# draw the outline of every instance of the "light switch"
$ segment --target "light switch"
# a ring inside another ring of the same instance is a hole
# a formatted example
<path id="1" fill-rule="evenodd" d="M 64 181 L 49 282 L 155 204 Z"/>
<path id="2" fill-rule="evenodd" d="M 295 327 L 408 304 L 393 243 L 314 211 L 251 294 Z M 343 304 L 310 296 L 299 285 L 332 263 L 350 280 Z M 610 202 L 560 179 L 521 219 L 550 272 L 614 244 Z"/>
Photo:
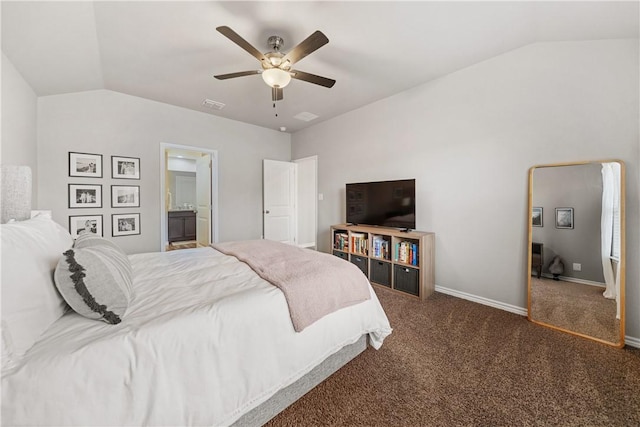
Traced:
<path id="1" fill-rule="evenodd" d="M 323 193 L 319 193 L 318 196 L 318 200 L 321 201 L 323 200 Z"/>

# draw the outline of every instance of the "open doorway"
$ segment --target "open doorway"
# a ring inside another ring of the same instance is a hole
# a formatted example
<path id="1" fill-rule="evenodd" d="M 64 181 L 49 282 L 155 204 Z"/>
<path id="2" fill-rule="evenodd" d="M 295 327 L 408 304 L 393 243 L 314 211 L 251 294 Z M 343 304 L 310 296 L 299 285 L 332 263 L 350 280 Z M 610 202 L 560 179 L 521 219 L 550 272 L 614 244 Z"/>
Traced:
<path id="1" fill-rule="evenodd" d="M 191 248 L 207 246 L 212 243 L 217 241 L 218 236 L 217 151 L 194 147 L 163 143 L 160 148 L 161 162 L 161 175 L 160 179 L 161 195 L 161 251 Z"/>

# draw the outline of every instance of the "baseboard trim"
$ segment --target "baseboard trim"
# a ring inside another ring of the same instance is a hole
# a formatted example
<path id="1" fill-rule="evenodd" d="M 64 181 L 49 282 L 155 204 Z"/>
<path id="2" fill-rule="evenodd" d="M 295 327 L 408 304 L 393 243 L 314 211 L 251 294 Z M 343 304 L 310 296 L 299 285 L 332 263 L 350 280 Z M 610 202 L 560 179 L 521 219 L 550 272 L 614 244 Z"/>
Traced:
<path id="1" fill-rule="evenodd" d="M 606 284 L 604 283 L 592 281 L 589 280 L 572 277 L 564 276 L 559 276 L 560 281 L 564 281 L 593 286 L 602 288 L 606 288 Z M 545 273 L 544 272 L 541 276 L 549 279 L 553 279 L 553 275 Z"/>
<path id="2" fill-rule="evenodd" d="M 525 308 L 482 297 L 452 289 L 436 285 L 435 287 L 435 291 L 453 296 L 499 309 L 523 316 L 527 316 L 527 309 Z"/>
<path id="3" fill-rule="evenodd" d="M 640 339 L 638 338 L 627 336 L 625 336 L 625 345 L 636 348 L 640 348 Z"/>
<path id="4" fill-rule="evenodd" d="M 527 316 L 527 309 L 525 308 L 478 296 L 464 292 L 436 285 L 434 290 L 438 292 L 474 302 L 523 316 Z M 625 336 L 625 345 L 636 348 L 640 348 L 640 339 L 629 336 Z"/>

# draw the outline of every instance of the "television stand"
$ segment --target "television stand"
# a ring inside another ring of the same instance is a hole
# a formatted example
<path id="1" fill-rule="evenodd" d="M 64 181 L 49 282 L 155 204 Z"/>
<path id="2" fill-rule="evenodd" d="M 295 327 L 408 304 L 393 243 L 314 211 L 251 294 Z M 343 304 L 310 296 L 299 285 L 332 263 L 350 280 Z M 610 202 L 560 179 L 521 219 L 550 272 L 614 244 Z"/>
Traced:
<path id="1" fill-rule="evenodd" d="M 347 224 L 331 225 L 331 253 L 356 265 L 374 285 L 383 286 L 407 295 L 412 295 L 424 300 L 435 291 L 435 233 L 385 227 Z"/>

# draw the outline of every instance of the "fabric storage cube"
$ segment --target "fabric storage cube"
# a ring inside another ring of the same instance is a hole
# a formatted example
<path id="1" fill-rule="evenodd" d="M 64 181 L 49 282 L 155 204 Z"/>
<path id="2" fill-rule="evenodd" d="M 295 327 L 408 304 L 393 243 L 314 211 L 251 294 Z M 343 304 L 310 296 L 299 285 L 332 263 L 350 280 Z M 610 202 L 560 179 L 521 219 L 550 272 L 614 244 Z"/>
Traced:
<path id="1" fill-rule="evenodd" d="M 389 287 L 391 287 L 391 263 L 377 260 L 371 260 L 371 282 L 372 282 Z"/>
<path id="2" fill-rule="evenodd" d="M 404 266 L 400 265 L 394 265 L 394 288 L 401 291 L 409 293 L 415 295 L 419 295 L 419 270 L 417 269 Z"/>
<path id="3" fill-rule="evenodd" d="M 369 277 L 368 272 L 368 258 L 367 258 L 363 256 L 353 255 L 352 253 L 350 261 L 354 264 L 364 273 L 367 278 Z"/>
<path id="4" fill-rule="evenodd" d="M 333 251 L 333 255 L 334 255 L 343 259 L 347 261 L 348 261 L 348 254 L 344 252 L 337 251 Z"/>

